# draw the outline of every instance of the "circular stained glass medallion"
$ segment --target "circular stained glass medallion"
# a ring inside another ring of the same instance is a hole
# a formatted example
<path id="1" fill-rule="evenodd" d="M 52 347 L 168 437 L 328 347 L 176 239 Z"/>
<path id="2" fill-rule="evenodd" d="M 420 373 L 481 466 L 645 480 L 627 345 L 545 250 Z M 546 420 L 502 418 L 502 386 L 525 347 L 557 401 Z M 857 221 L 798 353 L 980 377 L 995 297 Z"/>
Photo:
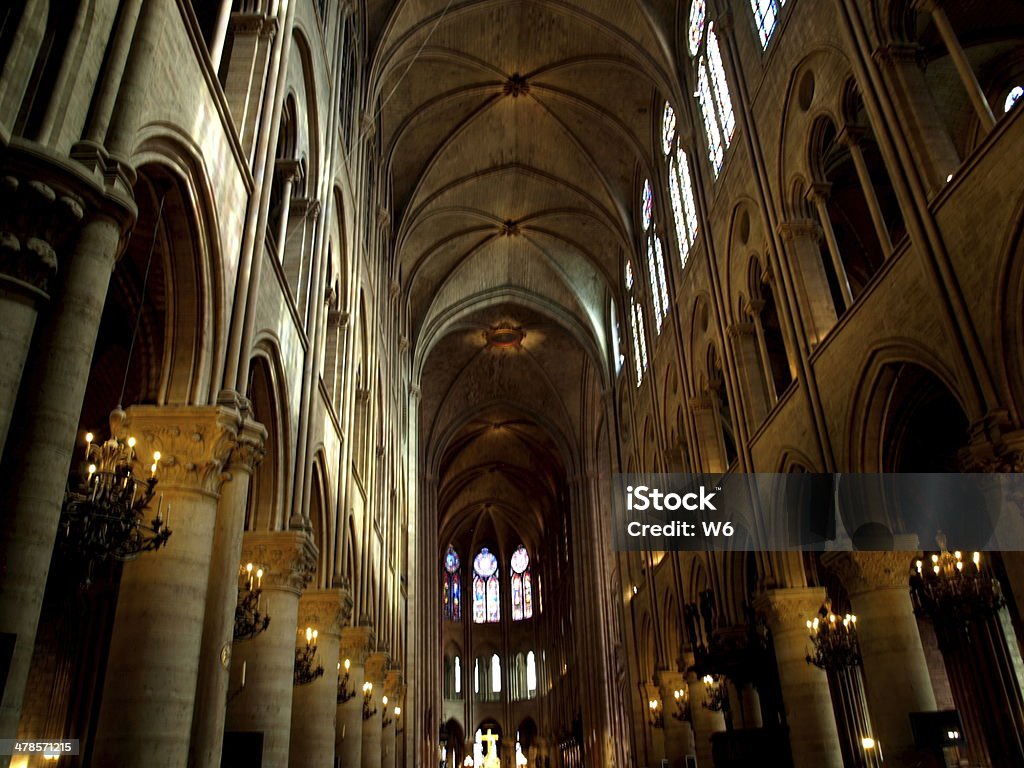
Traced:
<path id="1" fill-rule="evenodd" d="M 511 560 L 511 566 L 513 571 L 518 574 L 522 574 L 529 567 L 529 556 L 525 547 L 520 545 L 513 554 Z"/>
<path id="2" fill-rule="evenodd" d="M 474 560 L 474 569 L 476 574 L 484 578 L 488 578 L 496 573 L 498 567 L 498 563 L 497 559 L 487 548 L 483 548 Z"/>
<path id="3" fill-rule="evenodd" d="M 449 546 L 445 558 L 445 568 L 450 573 L 454 573 L 458 571 L 460 564 L 459 558 L 453 547 Z"/>

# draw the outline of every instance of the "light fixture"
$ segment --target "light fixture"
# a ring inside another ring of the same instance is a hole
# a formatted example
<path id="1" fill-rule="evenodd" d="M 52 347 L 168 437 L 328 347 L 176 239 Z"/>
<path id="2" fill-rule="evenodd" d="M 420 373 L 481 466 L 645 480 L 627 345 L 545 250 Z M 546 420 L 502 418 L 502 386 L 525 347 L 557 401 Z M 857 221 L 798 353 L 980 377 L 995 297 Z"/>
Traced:
<path id="1" fill-rule="evenodd" d="M 653 729 L 654 728 L 659 729 L 664 727 L 664 714 L 660 701 L 652 698 L 648 701 L 649 715 L 649 721 Z"/>
<path id="2" fill-rule="evenodd" d="M 921 560 L 917 560 L 911 574 L 911 592 L 917 609 L 934 620 L 962 625 L 974 620 L 987 618 L 995 614 L 1005 603 L 999 582 L 983 565 L 981 552 L 974 552 L 968 561 L 960 550 L 950 552 L 946 547 L 946 537 L 940 533 L 936 538 L 940 550 L 928 557 L 928 566 Z"/>
<path id="3" fill-rule="evenodd" d="M 474 764 L 473 758 L 469 754 L 464 758 L 463 765 L 466 768 L 473 768 Z"/>
<path id="4" fill-rule="evenodd" d="M 306 642 L 304 648 L 296 647 L 295 653 L 294 678 L 293 682 L 295 686 L 308 684 L 325 674 L 322 665 L 313 666 L 317 651 L 318 631 L 308 626 L 305 631 L 305 638 Z"/>
<path id="5" fill-rule="evenodd" d="M 690 714 L 689 705 L 689 697 L 687 688 L 681 688 L 675 690 L 673 694 L 675 705 L 675 709 L 672 713 L 672 717 L 677 720 L 681 721 L 689 719 Z"/>
<path id="6" fill-rule="evenodd" d="M 362 720 L 368 720 L 377 712 L 376 706 L 371 709 L 372 697 L 372 692 L 373 686 L 372 682 L 368 681 L 363 684 L 362 690 L 363 695 Z"/>
<path id="7" fill-rule="evenodd" d="M 382 728 L 387 728 L 393 721 L 389 717 L 388 706 L 389 698 L 386 694 L 382 698 L 382 704 L 383 708 L 382 717 Z"/>
<path id="8" fill-rule="evenodd" d="M 339 679 L 337 697 L 337 703 L 344 703 L 355 697 L 355 690 L 349 688 L 350 678 L 350 668 L 351 664 L 350 659 L 346 658 L 343 663 L 344 667 L 344 676 L 340 674 L 340 664 L 339 667 Z"/>
<path id="9" fill-rule="evenodd" d="M 164 510 L 161 496 L 154 517 L 148 522 L 143 518 L 154 496 L 161 456 L 159 451 L 153 452 L 148 477 L 142 478 L 136 474 L 135 467 L 139 460 L 135 450 L 136 440 L 132 437 L 122 440 L 114 436 L 126 413 L 118 407 L 110 415 L 111 438 L 97 446 L 93 433 L 86 433 L 84 456 L 87 472 L 76 490 L 67 490 L 63 501 L 59 530 L 63 545 L 67 550 L 85 561 L 87 570 L 85 583 L 90 584 L 95 563 L 110 559 L 125 561 L 133 559 L 143 552 L 157 550 L 166 543 L 171 534 L 168 524 L 170 505 Z"/>
<path id="10" fill-rule="evenodd" d="M 702 681 L 704 685 L 704 700 L 701 705 L 706 709 L 716 712 L 722 712 L 725 708 L 725 687 L 721 678 L 717 675 L 708 674 L 703 677 Z"/>
<path id="11" fill-rule="evenodd" d="M 861 665 L 861 658 L 856 629 L 857 616 L 853 614 L 838 615 L 832 612 L 830 600 L 826 599 L 816 617 L 805 621 L 813 647 L 812 652 L 805 657 L 807 662 L 827 671 L 838 671 Z"/>
<path id="12" fill-rule="evenodd" d="M 260 566 L 250 562 L 240 569 L 240 576 L 239 597 L 236 606 L 233 635 L 235 641 L 251 639 L 267 629 L 270 622 L 270 617 L 261 611 L 262 579 L 264 575 L 264 569 Z"/>

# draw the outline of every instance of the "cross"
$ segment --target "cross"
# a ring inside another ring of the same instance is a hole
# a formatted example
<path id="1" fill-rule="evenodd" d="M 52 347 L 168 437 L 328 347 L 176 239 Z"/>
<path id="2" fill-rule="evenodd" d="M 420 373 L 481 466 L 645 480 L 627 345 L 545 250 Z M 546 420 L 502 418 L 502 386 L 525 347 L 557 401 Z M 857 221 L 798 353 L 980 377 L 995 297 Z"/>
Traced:
<path id="1" fill-rule="evenodd" d="M 481 743 L 487 743 L 487 753 L 484 764 L 484 768 L 500 765 L 500 760 L 497 754 L 497 743 L 499 739 L 498 735 L 492 733 L 489 727 L 487 732 L 480 737 Z"/>

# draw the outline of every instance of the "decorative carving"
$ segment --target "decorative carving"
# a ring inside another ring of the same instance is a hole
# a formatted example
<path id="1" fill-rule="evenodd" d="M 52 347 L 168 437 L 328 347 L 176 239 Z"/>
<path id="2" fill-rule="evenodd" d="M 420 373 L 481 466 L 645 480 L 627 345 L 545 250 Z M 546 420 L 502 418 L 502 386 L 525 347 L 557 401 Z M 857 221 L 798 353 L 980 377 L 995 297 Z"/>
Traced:
<path id="1" fill-rule="evenodd" d="M 755 335 L 755 325 L 751 322 L 737 322 L 735 323 L 731 323 L 726 329 L 726 334 L 731 338 L 739 338 L 745 335 Z"/>
<path id="2" fill-rule="evenodd" d="M 816 242 L 820 241 L 823 236 L 823 231 L 819 223 L 811 219 L 796 219 L 780 223 L 777 229 L 778 233 L 785 241 L 790 242 L 794 240 L 803 238 L 810 239 Z"/>
<path id="3" fill-rule="evenodd" d="M 58 270 L 58 252 L 73 241 L 73 236 L 84 216 L 83 202 L 78 196 L 59 192 L 49 185 L 40 181 L 8 175 L 0 179 L 0 281 L 47 299 L 49 278 Z"/>
<path id="4" fill-rule="evenodd" d="M 390 660 L 389 653 L 382 651 L 376 651 L 368 655 L 365 661 L 364 668 L 364 679 L 373 682 L 375 686 L 382 684 L 384 680 L 384 676 Z"/>
<path id="5" fill-rule="evenodd" d="M 239 472 L 250 475 L 262 460 L 265 454 L 264 446 L 267 435 L 267 431 L 263 425 L 250 419 L 246 419 L 238 436 L 237 443 L 227 463 L 226 471 L 231 474 Z"/>
<path id="6" fill-rule="evenodd" d="M 309 533 L 302 531 L 289 530 L 269 533 L 250 532 L 245 534 L 243 546 L 243 561 L 249 560 L 263 564 L 265 572 L 264 581 L 264 590 L 276 589 L 290 591 L 298 594 L 309 584 L 316 569 L 318 551 Z"/>
<path id="7" fill-rule="evenodd" d="M 132 406 L 118 425 L 112 419 L 112 428 L 119 439 L 135 436 L 141 473 L 149 466 L 154 451 L 160 451 L 160 486 L 162 490 L 178 489 L 217 496 L 225 478 L 222 471 L 238 444 L 241 417 L 237 411 L 218 406 L 202 407 L 180 406 Z"/>
<path id="8" fill-rule="evenodd" d="M 916 553 L 902 552 L 836 552 L 823 554 L 822 563 L 838 577 L 851 597 L 875 590 L 897 588 L 908 588 L 911 563 Z"/>
<path id="9" fill-rule="evenodd" d="M 506 219 L 501 226 L 501 234 L 505 237 L 517 237 L 520 233 L 519 227 L 517 222 L 511 219 Z"/>
<path id="10" fill-rule="evenodd" d="M 362 666 L 365 662 L 375 641 L 375 635 L 371 625 L 361 625 L 353 627 L 345 627 L 341 630 L 340 651 L 341 657 L 350 659 L 351 663 L 357 666 Z"/>
<path id="11" fill-rule="evenodd" d="M 525 77 L 518 72 L 511 75 L 506 82 L 504 86 L 504 90 L 505 94 L 517 98 L 530 92 L 530 87 Z"/>
<path id="12" fill-rule="evenodd" d="M 350 620 L 353 602 L 348 590 L 335 588 L 324 590 L 306 590 L 302 595 L 299 602 L 298 623 L 299 627 L 310 626 L 318 630 L 321 635 L 340 635 L 343 626 Z"/>
<path id="13" fill-rule="evenodd" d="M 754 602 L 755 609 L 763 615 L 774 635 L 784 634 L 795 631 L 803 635 L 807 618 L 816 614 L 825 598 L 824 588 L 807 587 L 772 590 L 766 591 L 757 596 Z"/>
<path id="14" fill-rule="evenodd" d="M 919 45 L 910 43 L 893 43 L 874 49 L 872 56 L 879 64 L 890 65 L 902 63 L 910 63 L 915 64 L 923 68 L 927 61 L 927 56 L 923 47 Z"/>

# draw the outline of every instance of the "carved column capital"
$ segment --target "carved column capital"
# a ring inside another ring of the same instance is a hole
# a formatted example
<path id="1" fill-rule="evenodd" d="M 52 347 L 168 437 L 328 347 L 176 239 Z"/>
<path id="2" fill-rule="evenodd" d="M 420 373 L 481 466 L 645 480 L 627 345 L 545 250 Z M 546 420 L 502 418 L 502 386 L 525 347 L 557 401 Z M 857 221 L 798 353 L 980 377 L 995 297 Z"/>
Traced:
<path id="1" fill-rule="evenodd" d="M 777 228 L 778 234 L 787 242 L 802 238 L 810 239 L 816 242 L 821 240 L 822 234 L 822 230 L 819 223 L 811 219 L 793 219 L 779 224 Z"/>
<path id="2" fill-rule="evenodd" d="M 364 679 L 374 683 L 374 685 L 383 684 L 390 657 L 389 653 L 382 651 L 375 651 L 367 656 L 364 666 Z"/>
<path id="3" fill-rule="evenodd" d="M 791 632 L 795 630 L 804 632 L 806 620 L 816 614 L 825 600 L 825 589 L 818 587 L 800 587 L 764 591 L 756 597 L 754 603 L 755 609 L 764 616 L 770 629 L 775 634 Z"/>
<path id="4" fill-rule="evenodd" d="M 264 446 L 267 435 L 267 429 L 261 424 L 251 419 L 245 419 L 239 432 L 236 445 L 227 462 L 226 471 L 233 475 L 237 473 L 251 474 L 262 460 L 265 454 Z"/>
<path id="5" fill-rule="evenodd" d="M 307 590 L 300 596 L 298 618 L 298 626 L 300 630 L 307 625 L 319 631 L 321 635 L 340 636 L 342 629 L 351 618 L 353 602 L 347 590 L 335 588 L 322 590 Z"/>
<path id="6" fill-rule="evenodd" d="M 238 443 L 242 417 L 236 410 L 217 406 L 133 406 L 126 412 L 116 412 L 111 417 L 111 429 L 119 438 L 136 437 L 136 454 L 142 468 L 148 467 L 156 450 L 160 452 L 158 489 L 183 491 L 217 496 L 226 477 L 223 471 Z"/>
<path id="7" fill-rule="evenodd" d="M 911 563 L 917 553 L 905 552 L 864 552 L 839 552 L 825 553 L 822 558 L 823 564 L 838 577 L 851 597 L 880 589 L 908 588 Z"/>
<path id="8" fill-rule="evenodd" d="M 926 60 L 926 55 L 922 46 L 911 43 L 891 43 L 874 49 L 872 56 L 878 63 L 889 66 L 901 63 L 909 63 L 924 67 Z"/>
<path id="9" fill-rule="evenodd" d="M 375 637 L 373 627 L 369 625 L 361 625 L 352 627 L 345 627 L 341 629 L 340 656 L 348 659 L 357 666 L 364 665 L 374 643 Z"/>
<path id="10" fill-rule="evenodd" d="M 309 534 L 305 531 L 289 530 L 276 532 L 249 532 L 245 534 L 243 544 L 243 561 L 259 562 L 265 568 L 264 589 L 288 591 L 298 595 L 309 583 L 316 568 L 317 550 Z"/>
<path id="11" fill-rule="evenodd" d="M 739 338 L 745 335 L 755 335 L 755 328 L 752 322 L 735 322 L 726 327 L 726 336 L 734 339 Z"/>
<path id="12" fill-rule="evenodd" d="M 76 195 L 61 191 L 43 181 L 20 175 L 5 175 L 0 180 L 0 283 L 44 299 L 48 298 L 49 280 L 57 272 L 60 252 L 73 240 L 73 235 L 84 218 L 84 202 Z"/>
<path id="13" fill-rule="evenodd" d="M 393 667 L 385 672 L 384 677 L 384 693 L 388 696 L 392 703 L 396 702 L 400 700 L 403 686 L 403 676 L 400 667 Z"/>

